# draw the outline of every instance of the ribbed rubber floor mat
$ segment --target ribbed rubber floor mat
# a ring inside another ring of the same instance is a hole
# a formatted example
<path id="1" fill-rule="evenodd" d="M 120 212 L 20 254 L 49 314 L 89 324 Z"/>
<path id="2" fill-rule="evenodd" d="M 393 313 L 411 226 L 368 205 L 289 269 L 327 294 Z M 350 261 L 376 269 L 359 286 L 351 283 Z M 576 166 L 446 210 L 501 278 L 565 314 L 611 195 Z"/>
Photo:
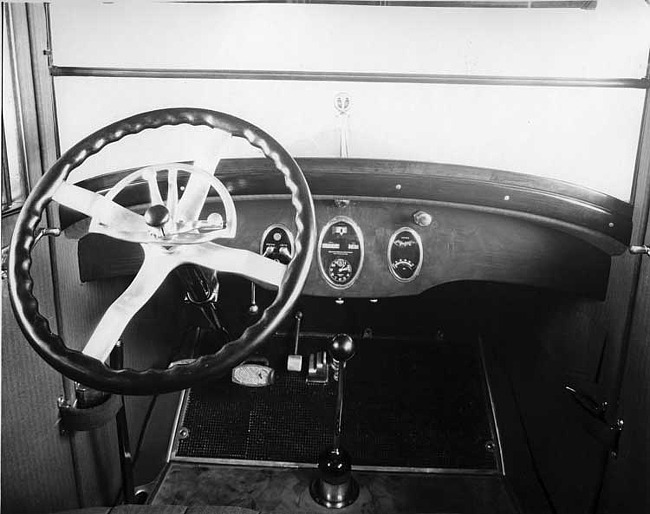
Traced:
<path id="1" fill-rule="evenodd" d="M 354 465 L 420 468 L 442 468 L 488 470 L 498 469 L 494 446 L 486 443 L 494 440 L 490 422 L 490 411 L 477 345 L 467 341 L 421 343 L 372 340 L 360 340 L 357 354 L 349 363 L 345 394 L 343 444 L 352 456 Z M 190 392 L 181 426 L 188 430 L 189 436 L 179 440 L 176 455 L 182 457 L 313 463 L 321 451 L 332 444 L 336 382 L 323 385 L 306 383 L 305 374 L 285 372 L 281 364 L 286 353 L 276 358 L 276 383 L 266 388 L 246 388 L 224 380 L 196 387 Z M 300 343 L 305 363 L 309 352 L 324 348 L 325 340 L 313 338 Z"/>

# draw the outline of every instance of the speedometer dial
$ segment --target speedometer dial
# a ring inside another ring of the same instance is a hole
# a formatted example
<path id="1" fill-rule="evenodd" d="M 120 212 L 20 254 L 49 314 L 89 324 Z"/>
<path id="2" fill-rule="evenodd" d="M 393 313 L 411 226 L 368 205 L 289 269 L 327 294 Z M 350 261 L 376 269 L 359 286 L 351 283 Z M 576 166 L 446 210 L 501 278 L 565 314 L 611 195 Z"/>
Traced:
<path id="1" fill-rule="evenodd" d="M 359 275 L 363 262 L 363 235 L 357 224 L 349 218 L 344 216 L 339 216 L 330 220 L 323 229 L 319 239 L 318 252 L 321 273 L 330 286 L 337 289 L 344 289 L 350 287 Z"/>

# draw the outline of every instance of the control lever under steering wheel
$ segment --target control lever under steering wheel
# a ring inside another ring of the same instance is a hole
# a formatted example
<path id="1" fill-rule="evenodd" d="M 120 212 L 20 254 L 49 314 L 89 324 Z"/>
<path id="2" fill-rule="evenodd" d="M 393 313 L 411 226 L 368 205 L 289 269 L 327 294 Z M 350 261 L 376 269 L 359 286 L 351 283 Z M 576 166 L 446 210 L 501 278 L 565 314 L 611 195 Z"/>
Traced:
<path id="1" fill-rule="evenodd" d="M 241 362 L 270 336 L 293 307 L 304 286 L 314 253 L 316 232 L 313 201 L 304 175 L 294 160 L 278 142 L 258 128 L 243 120 L 220 112 L 190 108 L 173 108 L 142 113 L 109 125 L 84 139 L 64 154 L 42 178 L 30 194 L 18 218 L 10 248 L 9 285 L 11 302 L 17 319 L 28 341 L 49 364 L 71 379 L 100 390 L 124 394 L 153 394 L 182 389 L 206 378 L 222 375 Z M 259 148 L 283 175 L 295 210 L 296 237 L 294 258 L 288 266 L 266 259 L 254 252 L 226 247 L 212 242 L 218 238 L 234 238 L 236 231 L 236 214 L 234 204 L 225 186 L 213 176 L 197 167 L 181 164 L 148 167 L 131 174 L 119 182 L 104 196 L 70 184 L 66 180 L 72 170 L 106 146 L 127 136 L 149 129 L 182 124 L 211 127 L 247 140 L 253 146 Z M 239 339 L 227 344 L 215 354 L 203 356 L 192 363 L 175 366 L 171 369 L 138 371 L 130 369 L 114 370 L 103 363 L 131 318 L 144 306 L 172 270 L 183 264 L 194 264 L 222 272 L 239 274 L 263 285 L 278 288 L 278 294 L 259 321 L 247 328 Z M 108 308 L 82 352 L 67 348 L 60 337 L 50 331 L 48 321 L 38 312 L 38 302 L 32 293 L 33 281 L 30 274 L 31 254 L 35 241 L 35 230 L 47 205 L 52 200 L 91 217 L 90 231 L 141 244 L 144 251 L 144 262 L 134 280 L 119 298 Z M 112 201 L 130 183 L 143 180 L 148 183 L 151 204 L 143 216 Z M 212 214 L 205 220 L 199 220 L 200 211 L 211 188 L 221 197 L 225 211 L 225 220 L 218 214 Z M 167 172 L 167 197 L 164 202 L 158 187 L 158 174 Z M 178 198 L 178 172 L 190 174 L 184 194 Z"/>

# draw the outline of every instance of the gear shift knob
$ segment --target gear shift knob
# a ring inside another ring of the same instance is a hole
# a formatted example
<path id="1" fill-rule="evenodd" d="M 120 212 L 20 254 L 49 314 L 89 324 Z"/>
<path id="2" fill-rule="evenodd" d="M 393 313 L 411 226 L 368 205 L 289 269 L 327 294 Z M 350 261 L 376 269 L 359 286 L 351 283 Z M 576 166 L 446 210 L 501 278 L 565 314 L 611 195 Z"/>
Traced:
<path id="1" fill-rule="evenodd" d="M 352 338 L 346 334 L 338 334 L 331 339 L 329 348 L 329 352 L 332 358 L 340 362 L 346 362 L 354 356 L 356 351 L 355 344 Z"/>

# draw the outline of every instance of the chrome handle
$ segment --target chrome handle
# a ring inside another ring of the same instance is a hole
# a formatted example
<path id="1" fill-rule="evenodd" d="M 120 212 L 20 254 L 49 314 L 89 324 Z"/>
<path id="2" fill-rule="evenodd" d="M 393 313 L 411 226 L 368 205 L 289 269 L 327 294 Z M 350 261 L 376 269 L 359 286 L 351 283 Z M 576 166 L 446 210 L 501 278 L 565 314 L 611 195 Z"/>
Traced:
<path id="1" fill-rule="evenodd" d="M 650 246 L 646 245 L 642 245 L 638 246 L 630 246 L 628 251 L 632 254 L 637 255 L 643 255 L 650 256 Z"/>

